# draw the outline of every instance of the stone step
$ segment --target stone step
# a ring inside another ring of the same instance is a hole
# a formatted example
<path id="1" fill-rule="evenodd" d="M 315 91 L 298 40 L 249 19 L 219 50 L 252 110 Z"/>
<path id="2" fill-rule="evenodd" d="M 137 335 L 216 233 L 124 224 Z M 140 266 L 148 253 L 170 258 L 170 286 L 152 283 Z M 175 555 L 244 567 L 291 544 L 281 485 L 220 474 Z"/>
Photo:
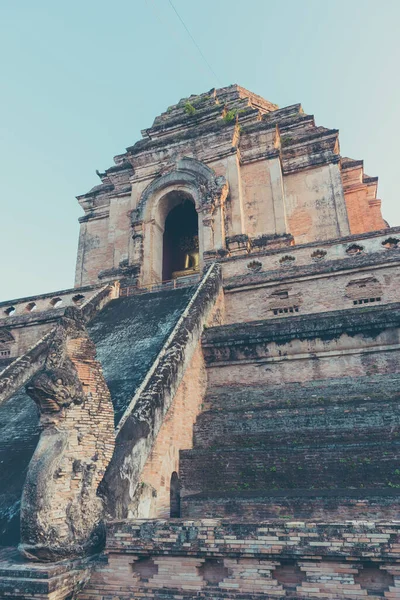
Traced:
<path id="1" fill-rule="evenodd" d="M 183 495 L 198 493 L 225 491 L 297 489 L 307 489 L 364 488 L 400 487 L 400 445 L 398 441 L 383 441 L 371 443 L 313 446 L 291 447 L 278 446 L 268 449 L 197 449 L 180 451 L 180 473 L 183 491 Z"/>
<path id="2" fill-rule="evenodd" d="M 46 600 L 51 597 L 56 597 L 61 600 L 72 597 L 72 593 L 81 587 L 88 580 L 94 564 L 92 560 L 87 558 L 48 563 L 31 562 L 24 560 L 15 548 L 6 547 L 0 550 L 0 598 L 14 598 L 18 600 L 22 598 L 32 598 Z"/>
<path id="3" fill-rule="evenodd" d="M 355 402 L 344 404 L 333 404 L 315 405 L 310 407 L 284 408 L 257 407 L 253 409 L 212 410 L 201 413 L 194 426 L 194 446 L 206 448 L 216 444 L 220 447 L 241 447 L 270 446 L 276 444 L 290 445 L 294 443 L 300 444 L 307 443 L 307 439 L 312 443 L 332 443 L 344 440 L 360 442 L 364 438 L 377 441 L 388 436 L 392 439 L 400 438 L 400 401 L 386 401 L 376 402 L 372 400 L 368 402 Z"/>
<path id="4" fill-rule="evenodd" d="M 215 386 L 209 389 L 204 402 L 205 408 L 216 410 L 231 410 L 253 408 L 258 406 L 276 408 L 291 408 L 305 406 L 324 406 L 328 404 L 343 404 L 373 401 L 378 402 L 388 400 L 400 400 L 400 374 L 387 374 L 354 378 L 344 377 L 340 379 L 334 379 L 316 380 L 312 382 L 264 386 L 250 385 L 243 385 Z"/>
<path id="5" fill-rule="evenodd" d="M 308 519 L 325 521 L 329 514 L 329 521 L 360 520 L 400 520 L 399 490 L 395 488 L 377 489 L 362 489 L 358 490 L 346 489 L 325 490 L 287 489 L 276 491 L 267 490 L 228 492 L 202 493 L 183 497 L 181 503 L 181 518 L 195 519 L 202 518 L 237 518 L 241 520 L 252 521 L 275 519 Z"/>
<path id="6" fill-rule="evenodd" d="M 351 427 L 344 429 L 315 429 L 311 427 L 307 429 L 298 429 L 291 431 L 280 430 L 277 423 L 277 429 L 259 433 L 223 434 L 212 437 L 207 435 L 204 439 L 195 438 L 194 449 L 219 450 L 261 449 L 269 450 L 278 447 L 288 451 L 297 447 L 319 448 L 324 446 L 339 447 L 351 444 L 365 444 L 374 443 L 379 444 L 382 439 L 396 441 L 400 441 L 400 425 L 392 426 L 389 431 L 384 427 L 357 429 L 352 431 Z"/>

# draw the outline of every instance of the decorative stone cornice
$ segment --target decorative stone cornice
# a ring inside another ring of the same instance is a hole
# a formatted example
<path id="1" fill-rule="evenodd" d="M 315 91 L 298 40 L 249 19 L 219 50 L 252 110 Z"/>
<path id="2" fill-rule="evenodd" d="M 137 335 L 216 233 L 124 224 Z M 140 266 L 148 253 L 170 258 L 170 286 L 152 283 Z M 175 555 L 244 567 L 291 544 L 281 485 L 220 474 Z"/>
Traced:
<path id="1" fill-rule="evenodd" d="M 250 362 L 255 362 L 268 358 L 271 353 L 269 344 L 281 346 L 296 340 L 314 340 L 318 339 L 324 341 L 336 340 L 343 335 L 351 337 L 358 335 L 375 339 L 382 331 L 400 328 L 400 302 L 381 306 L 348 309 L 319 313 L 317 318 L 312 314 L 288 316 L 281 318 L 226 325 L 208 329 L 204 332 L 202 344 L 206 362 L 210 365 L 225 364 L 242 360 Z"/>

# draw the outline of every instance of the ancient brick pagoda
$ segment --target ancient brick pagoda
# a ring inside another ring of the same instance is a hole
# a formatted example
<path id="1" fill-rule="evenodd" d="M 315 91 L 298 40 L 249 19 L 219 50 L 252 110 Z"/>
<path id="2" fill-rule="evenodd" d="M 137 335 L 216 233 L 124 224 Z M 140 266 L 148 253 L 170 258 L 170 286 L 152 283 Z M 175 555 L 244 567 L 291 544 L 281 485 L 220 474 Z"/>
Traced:
<path id="1" fill-rule="evenodd" d="M 399 410 L 400 228 L 390 228 L 381 215 L 376 178 L 365 175 L 362 161 L 341 157 L 337 130 L 321 127 L 297 105 L 281 108 L 236 85 L 181 100 L 156 119 L 141 140 L 114 159 L 114 165 L 99 175 L 101 183 L 78 199 L 83 209 L 74 289 L 0 302 L 0 598 L 106 600 L 144 598 L 156 600 L 298 598 L 400 598 L 400 415 Z"/>

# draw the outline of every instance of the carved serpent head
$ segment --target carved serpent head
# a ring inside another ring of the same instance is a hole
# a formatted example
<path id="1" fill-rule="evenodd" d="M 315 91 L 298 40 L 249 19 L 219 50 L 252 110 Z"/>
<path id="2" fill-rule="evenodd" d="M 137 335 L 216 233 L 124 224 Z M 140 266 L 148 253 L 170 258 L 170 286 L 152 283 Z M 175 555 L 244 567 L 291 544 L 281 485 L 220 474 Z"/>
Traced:
<path id="1" fill-rule="evenodd" d="M 49 370 L 45 370 L 37 374 L 26 387 L 26 391 L 37 404 L 41 413 L 52 412 L 58 412 L 62 407 L 66 407 L 73 403 L 82 403 L 84 396 L 83 388 L 73 364 L 63 364 L 65 365 Z"/>

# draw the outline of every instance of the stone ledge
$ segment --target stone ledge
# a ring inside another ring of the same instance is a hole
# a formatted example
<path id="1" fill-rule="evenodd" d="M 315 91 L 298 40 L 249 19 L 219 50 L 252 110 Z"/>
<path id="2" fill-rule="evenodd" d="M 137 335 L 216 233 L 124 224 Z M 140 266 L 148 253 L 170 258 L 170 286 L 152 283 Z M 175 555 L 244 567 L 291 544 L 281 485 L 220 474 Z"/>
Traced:
<path id="1" fill-rule="evenodd" d="M 202 344 L 204 348 L 234 345 L 251 345 L 263 343 L 274 342 L 282 344 L 294 339 L 306 340 L 318 338 L 325 339 L 334 339 L 343 334 L 353 336 L 361 333 L 373 337 L 386 329 L 400 327 L 400 303 L 393 303 L 384 305 L 365 308 L 353 308 L 316 314 L 312 314 L 234 324 L 210 328 L 204 332 Z"/>
<path id="2" fill-rule="evenodd" d="M 379 560 L 400 559 L 400 522 L 372 522 L 355 521 L 343 523 L 304 522 L 282 522 L 246 523 L 215 519 L 185 520 L 130 520 L 110 522 L 108 526 L 106 550 L 107 554 L 116 552 L 137 554 L 142 556 L 149 555 L 224 556 L 239 556 L 244 554 L 248 557 L 273 556 L 332 557 L 373 558 Z"/>
<path id="3" fill-rule="evenodd" d="M 395 227 L 387 227 L 387 228 L 364 233 L 352 234 L 347 236 L 329 239 L 327 240 L 319 240 L 295 245 L 290 248 L 290 252 L 295 252 L 300 249 L 311 248 L 324 248 L 340 244 L 341 245 L 348 244 L 364 240 L 378 237 L 395 235 L 400 233 L 400 226 Z M 257 252 L 257 258 L 263 256 L 270 256 L 287 252 L 287 248 L 280 248 L 276 249 L 271 249 Z M 222 258 L 218 261 L 222 263 L 238 260 L 249 259 L 248 256 L 237 256 L 233 257 L 228 257 Z"/>
<path id="4" fill-rule="evenodd" d="M 79 560 L 70 560 L 47 564 L 27 561 L 23 560 L 15 548 L 3 548 L 0 552 L 0 598 L 7 598 L 19 600 L 46 600 L 50 599 L 59 600 L 71 597 L 79 591 L 88 581 L 97 557 Z"/>
<path id="5" fill-rule="evenodd" d="M 305 278 L 316 278 L 351 271 L 361 272 L 367 269 L 375 269 L 381 267 L 398 267 L 400 260 L 400 250 L 394 250 L 389 254 L 381 252 L 376 252 L 345 258 L 334 259 L 321 262 L 290 266 L 272 269 L 267 271 L 263 271 L 242 274 L 224 278 L 224 288 L 228 293 L 250 288 L 259 287 L 276 282 L 283 283 L 293 279 L 298 280 Z M 292 246 L 289 251 L 287 247 L 286 251 L 292 254 L 296 247 Z M 250 254 L 247 259 L 254 258 Z"/>
<path id="6" fill-rule="evenodd" d="M 394 599 L 400 598 L 400 565 L 399 522 L 338 522 L 334 523 L 293 521 L 289 522 L 275 521 L 243 523 L 217 519 L 181 520 L 138 520 L 111 522 L 108 527 L 108 539 L 104 564 L 99 564 L 88 585 L 78 596 L 78 600 L 100 600 L 140 598 L 155 600 L 212 600 L 251 600 L 275 597 L 308 600 L 312 598 L 359 599 L 368 597 Z"/>

